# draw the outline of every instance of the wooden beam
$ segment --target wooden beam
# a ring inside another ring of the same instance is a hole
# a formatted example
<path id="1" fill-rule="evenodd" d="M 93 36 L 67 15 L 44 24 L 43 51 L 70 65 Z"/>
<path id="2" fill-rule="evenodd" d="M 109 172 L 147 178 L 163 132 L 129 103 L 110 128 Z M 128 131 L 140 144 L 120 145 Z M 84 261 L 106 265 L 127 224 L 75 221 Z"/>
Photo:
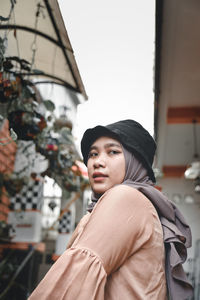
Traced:
<path id="1" fill-rule="evenodd" d="M 173 177 L 180 178 L 184 176 L 184 173 L 187 168 L 187 166 L 176 166 L 172 165 L 174 166 L 165 165 L 162 170 L 165 178 Z"/>
<path id="2" fill-rule="evenodd" d="M 46 247 L 45 243 L 41 242 L 40 243 L 30 242 L 31 243 L 25 242 L 14 242 L 7 244 L 8 243 L 0 244 L 0 252 L 3 249 L 10 249 L 25 250 L 29 250 L 30 246 L 31 246 L 35 247 L 35 250 L 40 252 L 44 252 L 46 248 Z"/>
<path id="3" fill-rule="evenodd" d="M 192 123 L 195 121 L 198 123 L 200 123 L 200 106 L 190 106 L 186 107 L 170 107 L 168 108 L 167 117 L 167 123 L 170 124 L 185 124 Z"/>

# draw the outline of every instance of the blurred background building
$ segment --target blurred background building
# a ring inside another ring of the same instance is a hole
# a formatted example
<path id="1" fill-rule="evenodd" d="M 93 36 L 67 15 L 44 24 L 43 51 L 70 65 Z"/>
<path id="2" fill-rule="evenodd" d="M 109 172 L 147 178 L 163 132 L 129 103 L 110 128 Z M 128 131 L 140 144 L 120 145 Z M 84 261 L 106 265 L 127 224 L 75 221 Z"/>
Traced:
<path id="1" fill-rule="evenodd" d="M 77 105 L 87 100 L 87 96 L 76 63 L 73 52 L 57 1 L 6 1 L 1 1 L 0 26 L 0 193 L 0 299 L 26 299 L 30 292 L 44 275 L 58 256 L 65 250 L 68 240 L 77 223 L 85 211 L 84 192 L 88 184 L 87 175 L 76 147 L 73 135 L 73 128 L 76 116 Z"/>
<path id="2" fill-rule="evenodd" d="M 156 1 L 156 46 L 155 69 L 155 137 L 157 141 L 158 147 L 155 164 L 157 175 L 157 182 L 162 190 L 180 209 L 191 227 L 193 236 L 192 245 L 188 252 L 188 259 L 185 264 L 185 268 L 195 288 L 195 300 L 200 299 L 200 200 L 200 95 L 200 62 L 199 58 L 200 40 L 199 30 L 200 20 L 200 2 L 195 0 L 190 1 L 180 0 L 169 0 L 167 1 Z"/>

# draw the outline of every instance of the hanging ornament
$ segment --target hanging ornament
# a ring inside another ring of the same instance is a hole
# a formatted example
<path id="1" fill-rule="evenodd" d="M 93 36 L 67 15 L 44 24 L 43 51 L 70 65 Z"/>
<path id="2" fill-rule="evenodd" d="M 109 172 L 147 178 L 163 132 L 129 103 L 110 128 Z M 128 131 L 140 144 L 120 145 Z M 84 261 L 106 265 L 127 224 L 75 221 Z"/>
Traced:
<path id="1" fill-rule="evenodd" d="M 52 211 L 56 208 L 54 207 L 57 207 L 57 205 L 54 200 L 51 200 L 48 205 Z"/>

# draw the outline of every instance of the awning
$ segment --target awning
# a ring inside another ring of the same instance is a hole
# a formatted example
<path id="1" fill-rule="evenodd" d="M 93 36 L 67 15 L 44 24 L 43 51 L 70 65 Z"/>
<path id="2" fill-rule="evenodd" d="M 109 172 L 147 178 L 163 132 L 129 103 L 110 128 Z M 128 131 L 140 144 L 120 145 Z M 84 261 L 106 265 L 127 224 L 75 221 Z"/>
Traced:
<path id="1" fill-rule="evenodd" d="M 15 71 L 35 78 L 36 77 L 43 78 L 43 82 L 52 82 L 63 85 L 70 89 L 80 93 L 87 99 L 87 96 L 79 72 L 73 53 L 73 52 L 58 4 L 56 0 L 21 0 L 17 1 L 13 0 L 1 0 L 0 9 L 0 37 L 5 40 L 7 36 L 7 45 L 5 55 L 7 57 L 18 57 L 27 61 L 30 70 L 23 69 L 15 60 Z"/>

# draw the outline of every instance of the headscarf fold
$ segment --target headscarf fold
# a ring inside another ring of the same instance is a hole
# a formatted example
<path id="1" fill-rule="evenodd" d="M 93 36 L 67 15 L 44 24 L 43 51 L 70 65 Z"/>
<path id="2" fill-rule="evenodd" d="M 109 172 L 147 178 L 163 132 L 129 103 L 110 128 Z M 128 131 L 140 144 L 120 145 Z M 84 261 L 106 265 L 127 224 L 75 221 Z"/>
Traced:
<path id="1" fill-rule="evenodd" d="M 130 152 L 122 146 L 123 152 L 125 157 L 126 169 L 123 185 L 127 185 L 138 190 L 148 198 L 154 206 L 157 211 L 162 226 L 165 249 L 166 263 L 165 271 L 169 298 L 171 300 L 182 300 L 187 299 L 193 295 L 193 287 L 188 281 L 182 265 L 187 260 L 187 248 L 192 246 L 191 245 L 192 240 L 190 227 L 186 222 L 183 216 L 177 207 L 164 195 L 154 187 L 153 183 L 149 178 L 147 171 L 143 166 L 141 162 L 137 160 L 133 153 Z M 92 201 L 88 208 L 90 213 L 101 195 L 96 195 L 92 192 Z"/>

